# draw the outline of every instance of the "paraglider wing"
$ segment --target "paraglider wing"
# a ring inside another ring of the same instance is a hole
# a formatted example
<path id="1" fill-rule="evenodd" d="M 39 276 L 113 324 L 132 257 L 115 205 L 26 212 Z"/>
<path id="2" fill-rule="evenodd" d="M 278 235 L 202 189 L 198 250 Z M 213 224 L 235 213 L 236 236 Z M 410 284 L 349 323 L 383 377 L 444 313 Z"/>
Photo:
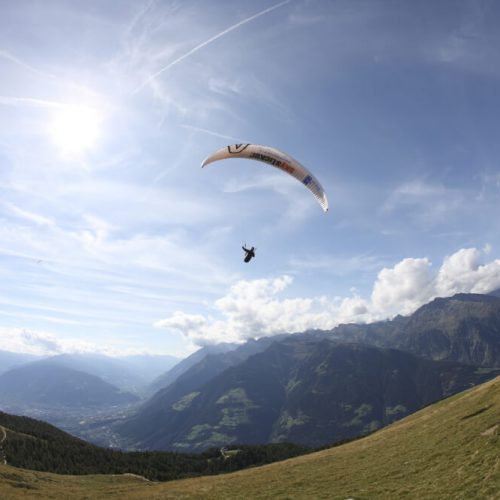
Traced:
<path id="1" fill-rule="evenodd" d="M 260 161 L 277 168 L 293 176 L 307 187 L 314 196 L 325 212 L 328 210 L 328 201 L 324 190 L 319 182 L 310 171 L 293 158 L 280 150 L 267 146 L 251 144 L 236 144 L 221 149 L 208 156 L 201 164 L 202 168 L 211 163 L 220 160 L 232 158 L 245 158 Z"/>

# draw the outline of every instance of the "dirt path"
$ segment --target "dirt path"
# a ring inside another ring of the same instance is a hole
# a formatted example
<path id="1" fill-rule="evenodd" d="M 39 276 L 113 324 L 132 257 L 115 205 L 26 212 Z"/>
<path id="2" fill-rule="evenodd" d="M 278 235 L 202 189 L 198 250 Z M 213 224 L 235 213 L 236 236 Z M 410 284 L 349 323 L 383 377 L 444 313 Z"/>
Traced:
<path id="1" fill-rule="evenodd" d="M 5 453 L 3 447 L 3 443 L 6 439 L 7 435 L 4 427 L 0 426 L 0 463 L 1 463 L 6 465 L 7 463 Z"/>

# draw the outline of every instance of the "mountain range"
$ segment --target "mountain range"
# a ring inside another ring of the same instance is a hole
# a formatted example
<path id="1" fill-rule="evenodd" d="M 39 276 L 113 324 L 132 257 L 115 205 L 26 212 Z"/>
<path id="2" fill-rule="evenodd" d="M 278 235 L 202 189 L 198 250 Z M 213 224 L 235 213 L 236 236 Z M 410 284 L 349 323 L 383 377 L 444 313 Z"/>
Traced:
<path id="1" fill-rule="evenodd" d="M 95 420 L 101 420 L 126 413 L 144 397 L 148 394 L 148 387 L 154 378 L 173 367 L 180 359 L 171 356 L 157 355 L 141 355 L 113 357 L 93 353 L 65 354 L 50 356 L 38 356 L 0 351 L 0 361 L 6 361 L 7 369 L 0 371 L 0 410 L 42 419 L 70 432 L 85 438 L 93 434 L 92 426 Z M 106 436 L 106 445 L 114 445 L 113 436 Z"/>
<path id="2" fill-rule="evenodd" d="M 60 355 L 33 362 L 33 357 L 0 352 L 0 360 L 7 360 L 10 369 L 0 375 L 0 409 L 42 418 L 94 443 L 121 448 L 194 451 L 236 443 L 295 442 L 310 446 L 319 446 L 372 432 L 435 401 L 495 376 L 500 368 L 500 297 L 494 295 L 458 294 L 452 297 L 435 299 L 408 316 L 364 325 L 356 324 L 341 325 L 329 331 L 315 331 L 250 340 L 243 345 L 225 344 L 204 347 L 182 361 L 161 357 L 114 358 L 85 354 Z"/>
<path id="3" fill-rule="evenodd" d="M 220 343 L 222 344 L 204 346 L 194 353 L 186 358 L 180 361 L 170 370 L 165 370 L 150 383 L 148 388 L 150 393 L 153 394 L 176 381 L 176 379 L 186 372 L 192 367 L 209 355 L 226 353 L 235 350 L 238 346 L 238 344 Z"/>
<path id="4" fill-rule="evenodd" d="M 391 347 L 410 352 L 422 357 L 435 360 L 446 360 L 481 366 L 489 366 L 500 367 L 500 298 L 493 295 L 471 294 L 457 294 L 448 298 L 437 298 L 421 307 L 408 317 L 398 316 L 392 320 L 363 325 L 353 324 L 340 326 L 329 332 L 318 333 L 319 336 L 332 336 L 340 341 L 354 341 L 382 347 Z"/>
<path id="5" fill-rule="evenodd" d="M 110 406 L 131 403 L 138 400 L 138 397 L 130 393 L 122 391 L 98 377 L 93 375 L 45 360 L 42 360 L 12 369 L 0 376 L 0 399 L 2 405 L 17 406 L 71 407 Z"/>
<path id="6" fill-rule="evenodd" d="M 132 392 L 141 396 L 150 391 L 149 386 L 160 375 L 171 370 L 180 360 L 176 357 L 164 355 L 138 355 L 119 357 L 112 357 L 93 353 L 77 354 L 63 354 L 47 358 L 51 363 L 85 372 L 99 377 L 104 381 L 116 386 L 122 390 Z"/>
<path id="7" fill-rule="evenodd" d="M 287 440 L 316 446 L 368 433 L 386 425 L 435 401 L 500 374 L 500 297 L 475 294 L 459 294 L 449 298 L 436 299 L 409 316 L 367 325 L 342 325 L 330 331 L 317 331 L 257 340 L 226 352 L 205 356 L 144 404 L 135 415 L 115 424 L 114 430 L 119 433 L 127 446 L 140 449 L 202 450 L 207 447 L 236 443 L 279 442 Z"/>
<path id="8" fill-rule="evenodd" d="M 117 357 L 113 357 L 95 353 L 84 353 L 62 354 L 51 356 L 44 356 L 4 351 L 0 351 L 0 376 L 16 368 L 29 368 L 30 364 L 43 361 L 44 366 L 63 367 L 75 370 L 98 377 L 103 381 L 114 386 L 122 391 L 131 392 L 141 397 L 147 394 L 151 394 L 150 384 L 162 374 L 168 373 L 181 359 L 167 355 L 132 355 Z M 23 390 L 17 396 L 18 401 L 23 400 Z M 0 392 L 2 389 L 2 384 L 0 379 Z M 26 403 L 30 400 L 28 396 Z M 42 383 L 43 379 L 38 382 Z"/>

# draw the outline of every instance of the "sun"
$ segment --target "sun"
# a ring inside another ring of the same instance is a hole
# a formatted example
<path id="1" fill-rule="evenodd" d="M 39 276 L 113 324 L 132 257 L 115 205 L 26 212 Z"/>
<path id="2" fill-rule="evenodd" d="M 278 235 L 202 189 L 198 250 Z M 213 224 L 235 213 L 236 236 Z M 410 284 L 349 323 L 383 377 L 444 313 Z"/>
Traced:
<path id="1" fill-rule="evenodd" d="M 99 112 L 94 108 L 82 105 L 63 105 L 55 112 L 51 122 L 50 122 L 48 131 L 51 139 L 54 144 L 64 156 L 79 156 L 95 147 L 101 133 L 101 118 Z"/>

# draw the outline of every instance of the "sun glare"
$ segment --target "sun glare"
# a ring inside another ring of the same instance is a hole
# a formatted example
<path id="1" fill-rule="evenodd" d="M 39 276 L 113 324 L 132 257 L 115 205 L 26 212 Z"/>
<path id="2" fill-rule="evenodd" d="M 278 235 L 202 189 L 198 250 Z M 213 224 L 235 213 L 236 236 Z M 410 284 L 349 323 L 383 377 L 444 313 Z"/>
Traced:
<path id="1" fill-rule="evenodd" d="M 101 120 L 98 112 L 94 109 L 90 107 L 74 105 L 67 105 L 57 110 L 49 127 L 49 133 L 53 142 L 59 149 L 63 155 L 72 156 L 79 155 L 91 149 L 95 146 L 100 134 L 100 124 Z"/>

